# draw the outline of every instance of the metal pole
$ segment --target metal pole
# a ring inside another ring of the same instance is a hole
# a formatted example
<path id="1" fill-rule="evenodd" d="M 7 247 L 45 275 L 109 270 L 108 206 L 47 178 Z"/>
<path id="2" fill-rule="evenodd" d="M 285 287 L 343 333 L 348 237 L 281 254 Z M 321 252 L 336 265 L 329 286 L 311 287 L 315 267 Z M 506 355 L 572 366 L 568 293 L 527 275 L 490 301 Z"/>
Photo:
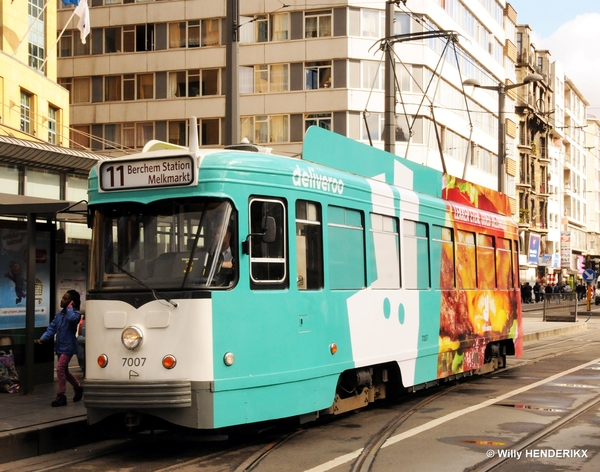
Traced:
<path id="1" fill-rule="evenodd" d="M 384 149 L 390 153 L 395 154 L 395 131 L 396 127 L 395 112 L 396 105 L 395 100 L 395 62 L 393 52 L 393 43 L 386 41 L 385 48 L 386 57 L 385 68 L 385 103 L 383 139 L 384 143 Z M 385 32 L 386 38 L 390 38 L 394 33 L 394 4 L 391 0 L 386 3 L 386 9 Z"/>
<path id="2" fill-rule="evenodd" d="M 499 108 L 498 115 L 498 191 L 504 193 L 505 191 L 505 182 L 506 172 L 505 168 L 506 162 L 506 137 L 504 116 L 505 98 L 506 93 L 505 84 L 500 83 L 498 87 Z"/>
<path id="3" fill-rule="evenodd" d="M 226 89 L 225 94 L 226 98 L 225 123 L 225 145 L 237 144 L 240 140 L 239 87 L 238 75 L 239 73 L 239 9 L 238 0 L 227 0 L 226 23 Z"/>
<path id="4" fill-rule="evenodd" d="M 31 394 L 35 383 L 34 374 L 34 347 L 35 325 L 35 279 L 36 275 L 35 271 L 36 267 L 36 214 L 32 213 L 27 215 L 27 254 L 26 307 L 25 352 L 25 378 L 23 382 L 23 387 L 22 394 Z"/>

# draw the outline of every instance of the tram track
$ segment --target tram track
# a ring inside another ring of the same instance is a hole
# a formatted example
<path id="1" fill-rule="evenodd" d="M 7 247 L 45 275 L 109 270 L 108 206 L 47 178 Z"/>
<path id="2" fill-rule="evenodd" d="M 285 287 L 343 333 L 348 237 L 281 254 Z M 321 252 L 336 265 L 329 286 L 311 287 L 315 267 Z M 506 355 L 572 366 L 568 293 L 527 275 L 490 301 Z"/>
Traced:
<path id="1" fill-rule="evenodd" d="M 184 470 L 190 470 L 210 461 L 230 462 L 232 472 L 243 472 L 257 470 L 262 462 L 276 451 L 281 450 L 291 440 L 308 430 L 304 428 L 288 433 L 275 434 L 250 441 L 243 441 L 234 445 L 222 443 L 225 447 L 221 451 L 204 454 L 187 461 L 161 468 L 152 469 L 162 472 Z M 165 432 L 155 435 L 118 441 L 112 440 L 80 447 L 76 453 L 71 453 L 64 461 L 54 458 L 51 462 L 40 457 L 36 465 L 28 465 L 24 463 L 37 458 L 5 464 L 9 468 L 0 467 L 0 471 L 18 470 L 22 471 L 78 470 L 84 469 L 72 467 L 80 463 L 85 468 L 85 463 L 92 467 L 95 461 L 103 458 L 144 447 L 153 442 L 171 440 L 176 437 L 177 433 Z M 403 410 L 371 437 L 365 445 L 353 458 L 352 472 L 364 472 L 369 470 L 374 462 L 378 452 L 401 425 L 419 410 L 468 383 L 477 377 L 467 377 L 457 380 L 455 384 L 434 387 L 440 391 L 432 392 L 433 388 L 419 392 L 428 395 L 413 405 L 403 399 L 397 403 Z M 553 352 L 526 360 L 517 360 L 515 364 L 496 371 L 492 375 L 500 374 L 505 371 L 573 353 L 588 348 L 589 342 L 568 348 L 564 344 L 581 338 L 590 337 L 590 333 L 573 334 L 567 338 L 545 343 L 527 350 L 528 353 L 549 349 Z M 522 449 L 548 435 L 560 427 L 559 422 L 549 427 L 516 446 Z M 585 408 L 580 406 L 581 412 L 570 414 L 564 421 L 570 421 L 600 402 L 600 395 Z M 504 461 L 498 462 L 494 461 L 487 464 L 481 471 L 492 470 Z"/>
<path id="2" fill-rule="evenodd" d="M 520 452 L 529 447 L 538 443 L 545 438 L 558 431 L 565 426 L 572 422 L 591 409 L 600 404 L 600 393 L 593 398 L 572 411 L 565 416 L 547 426 L 536 433 L 511 446 L 511 451 Z M 496 457 L 488 461 L 482 466 L 471 471 L 476 472 L 488 472 L 496 469 L 503 464 L 511 460 L 515 460 L 513 456 L 509 456 L 501 457 L 497 454 Z"/>

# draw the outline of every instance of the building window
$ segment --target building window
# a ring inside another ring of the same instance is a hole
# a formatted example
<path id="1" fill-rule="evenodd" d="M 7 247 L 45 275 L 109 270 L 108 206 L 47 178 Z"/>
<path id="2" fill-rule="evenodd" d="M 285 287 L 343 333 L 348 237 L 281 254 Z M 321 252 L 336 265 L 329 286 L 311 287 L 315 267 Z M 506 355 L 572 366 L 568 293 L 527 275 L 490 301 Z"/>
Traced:
<path id="1" fill-rule="evenodd" d="M 25 91 L 21 90 L 20 97 L 21 95 L 20 112 L 20 130 L 26 133 L 31 134 L 31 128 L 32 106 L 33 96 L 29 93 Z"/>
<path id="2" fill-rule="evenodd" d="M 258 115 L 260 116 L 242 118 L 241 123 L 242 137 L 246 137 L 249 141 L 257 144 L 266 143 L 289 142 L 289 115 Z"/>
<path id="3" fill-rule="evenodd" d="M 186 97 L 192 97 L 216 95 L 220 94 L 220 69 L 213 69 L 199 70 L 194 70 L 173 72 L 169 73 L 169 98 Z"/>
<path id="4" fill-rule="evenodd" d="M 50 105 L 49 104 L 48 113 L 48 142 L 52 144 L 57 144 L 57 129 L 58 113 L 58 109 Z"/>
<path id="5" fill-rule="evenodd" d="M 265 64 L 263 65 L 258 65 L 254 67 L 255 78 L 254 82 L 255 86 L 254 92 L 257 93 L 280 92 L 289 90 L 289 64 Z"/>
<path id="6" fill-rule="evenodd" d="M 104 149 L 118 149 L 122 148 L 122 128 L 121 124 L 104 124 Z"/>
<path id="7" fill-rule="evenodd" d="M 137 74 L 137 100 L 150 99 L 154 99 L 154 74 Z"/>
<path id="8" fill-rule="evenodd" d="M 384 36 L 385 27 L 384 18 L 384 12 L 377 10 L 363 9 L 361 12 L 361 36 L 364 37 L 380 38 Z"/>
<path id="9" fill-rule="evenodd" d="M 332 14 L 331 10 L 322 10 L 324 11 L 305 12 L 305 38 L 327 37 L 331 36 L 332 26 Z"/>
<path id="10" fill-rule="evenodd" d="M 90 149 L 90 129 L 89 125 L 71 125 L 70 130 L 70 139 L 73 148 L 78 149 Z"/>
<path id="11" fill-rule="evenodd" d="M 122 30 L 120 26 L 115 28 L 105 28 L 104 33 L 104 53 L 116 53 L 122 51 L 122 41 L 121 34 Z"/>
<path id="12" fill-rule="evenodd" d="M 168 141 L 169 143 L 181 146 L 186 146 L 187 128 L 187 122 L 182 120 L 183 121 L 170 121 L 168 124 Z"/>
<path id="13" fill-rule="evenodd" d="M 191 48 L 213 46 L 218 46 L 220 43 L 220 36 L 219 19 L 208 19 L 200 21 L 198 20 L 186 22 L 179 22 L 169 23 L 169 48 Z"/>
<path id="14" fill-rule="evenodd" d="M 332 118 L 331 113 L 325 113 L 321 114 L 304 114 L 305 132 L 311 126 L 315 126 L 329 130 L 333 129 L 331 128 L 332 123 Z"/>
<path id="15" fill-rule="evenodd" d="M 384 90 L 384 68 L 381 62 L 369 61 L 361 61 L 361 88 L 372 90 Z"/>
<path id="16" fill-rule="evenodd" d="M 220 145 L 220 119 L 202 119 L 200 123 L 200 131 L 201 145 L 205 146 L 212 145 Z"/>
<path id="17" fill-rule="evenodd" d="M 143 122 L 141 123 L 136 123 L 135 131 L 136 133 L 136 148 L 142 148 L 146 143 L 154 138 L 154 122 Z"/>
<path id="18" fill-rule="evenodd" d="M 307 62 L 305 65 L 305 82 L 306 90 L 313 90 L 325 88 L 331 88 L 332 84 L 332 68 L 331 61 L 320 61 L 318 62 Z"/>
<path id="19" fill-rule="evenodd" d="M 255 42 L 281 41 L 289 39 L 290 21 L 290 17 L 289 13 L 279 13 L 275 14 L 255 16 Z"/>
<path id="20" fill-rule="evenodd" d="M 40 70 L 45 61 L 45 23 L 44 0 L 29 0 L 28 5 L 29 20 L 28 47 L 29 66 L 37 70 Z"/>
<path id="21" fill-rule="evenodd" d="M 220 23 L 219 19 L 209 19 L 205 20 L 202 20 L 202 47 L 212 46 L 216 46 L 220 45 L 219 25 Z"/>
<path id="22" fill-rule="evenodd" d="M 105 87 L 104 94 L 104 102 L 115 101 L 122 101 L 122 75 L 117 76 L 108 76 L 104 77 L 104 83 Z"/>

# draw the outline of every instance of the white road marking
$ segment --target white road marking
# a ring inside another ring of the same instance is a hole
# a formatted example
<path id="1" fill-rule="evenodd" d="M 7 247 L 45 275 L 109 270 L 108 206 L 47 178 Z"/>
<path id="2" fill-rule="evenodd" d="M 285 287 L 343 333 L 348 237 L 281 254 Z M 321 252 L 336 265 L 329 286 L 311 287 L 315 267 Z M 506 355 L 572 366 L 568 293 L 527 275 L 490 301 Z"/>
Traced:
<path id="1" fill-rule="evenodd" d="M 592 365 L 600 362 L 600 358 L 556 374 L 547 378 L 504 394 L 497 397 L 447 415 L 392 437 L 387 440 L 381 448 L 384 448 L 433 428 L 464 415 L 473 412 L 532 389 L 550 382 Z M 325 472 L 351 461 L 359 456 L 362 451 L 362 448 L 351 453 L 344 455 L 313 468 L 309 469 L 304 472 Z"/>

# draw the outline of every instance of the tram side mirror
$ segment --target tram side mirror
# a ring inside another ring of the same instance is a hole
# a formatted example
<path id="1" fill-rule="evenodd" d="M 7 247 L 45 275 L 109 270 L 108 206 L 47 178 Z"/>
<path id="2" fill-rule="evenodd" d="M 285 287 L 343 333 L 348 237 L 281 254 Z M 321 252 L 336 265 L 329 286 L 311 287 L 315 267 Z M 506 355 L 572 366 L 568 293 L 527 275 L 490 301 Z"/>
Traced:
<path id="1" fill-rule="evenodd" d="M 263 243 L 273 243 L 276 239 L 276 225 L 275 218 L 270 216 L 265 216 L 262 221 L 261 230 L 263 231 L 260 233 L 250 233 L 242 243 L 242 253 L 248 255 L 249 253 L 249 246 L 251 237 L 260 236 Z"/>
<path id="2" fill-rule="evenodd" d="M 266 243 L 271 243 L 275 241 L 276 237 L 276 225 L 274 217 L 270 216 L 266 216 L 263 218 L 262 231 L 263 229 L 262 237 L 262 241 Z"/>
<path id="3" fill-rule="evenodd" d="M 61 254 L 64 252 L 65 248 L 66 238 L 65 231 L 63 228 L 59 228 L 56 232 L 55 241 L 55 250 L 57 254 Z"/>

